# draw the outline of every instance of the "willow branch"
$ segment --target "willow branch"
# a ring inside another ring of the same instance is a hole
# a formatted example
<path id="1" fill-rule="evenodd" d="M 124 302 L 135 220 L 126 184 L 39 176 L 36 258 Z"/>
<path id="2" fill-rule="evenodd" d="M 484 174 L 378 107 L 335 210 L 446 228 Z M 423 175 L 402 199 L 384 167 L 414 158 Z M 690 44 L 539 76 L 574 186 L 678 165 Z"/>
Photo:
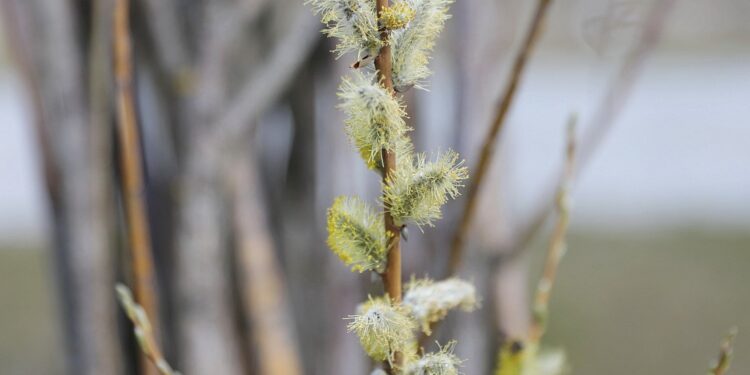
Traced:
<path id="1" fill-rule="evenodd" d="M 570 186 L 574 175 L 576 152 L 575 127 L 576 118 L 572 116 L 568 123 L 566 156 L 563 177 L 558 190 L 556 202 L 558 217 L 549 246 L 542 276 L 538 284 L 534 300 L 534 313 L 530 330 L 529 338 L 531 342 L 538 343 L 546 329 L 548 306 L 552 288 L 555 282 L 558 268 L 561 260 L 566 250 L 566 236 L 569 224 L 569 200 Z"/>
<path id="2" fill-rule="evenodd" d="M 154 332 L 159 332 L 157 299 L 154 286 L 155 279 L 145 198 L 144 175 L 142 168 L 143 162 L 141 152 L 142 148 L 136 114 L 133 87 L 133 77 L 132 56 L 129 23 L 129 0 L 115 0 L 113 31 L 114 42 L 114 68 L 116 80 L 116 89 L 118 116 L 118 135 L 122 176 L 122 191 L 126 215 L 129 242 L 132 257 L 135 294 L 154 328 Z M 146 373 L 155 373 L 156 369 L 144 362 Z"/>
<path id="3" fill-rule="evenodd" d="M 147 23 L 154 41 L 156 58 L 162 69 L 170 74 L 170 78 L 174 80 L 171 83 L 180 87 L 184 86 L 185 73 L 189 70 L 190 58 L 188 45 L 180 24 L 178 8 L 180 6 L 179 1 L 173 0 L 139 0 L 143 5 L 148 15 L 147 19 Z"/>
<path id="4" fill-rule="evenodd" d="M 382 275 L 385 291 L 394 303 L 400 303 L 402 296 L 401 254 L 400 239 L 401 228 L 396 225 L 387 205 L 384 210 L 385 230 L 389 237 L 386 269 Z M 377 72 L 378 79 L 388 92 L 394 94 L 392 75 L 392 61 L 391 48 L 388 42 L 388 32 L 387 28 L 382 28 L 380 36 L 384 44 L 374 62 Z M 396 172 L 396 153 L 383 148 L 382 152 L 383 166 L 383 183 L 388 185 L 391 176 Z M 376 0 L 378 20 L 383 11 L 389 7 L 389 0 Z M 403 360 L 401 353 L 395 353 L 394 359 L 392 366 L 396 368 L 401 367 Z"/>
<path id="5" fill-rule="evenodd" d="M 470 182 L 465 203 L 460 221 L 452 241 L 449 256 L 448 266 L 444 276 L 454 275 L 460 267 L 466 240 L 477 205 L 479 198 L 480 189 L 490 168 L 493 157 L 498 136 L 502 130 L 506 121 L 507 115 L 512 104 L 522 75 L 525 70 L 530 54 L 541 34 L 543 22 L 552 0 L 539 0 L 534 11 L 534 15 L 521 47 L 513 63 L 509 78 L 501 96 L 499 105 L 481 149 L 478 162 L 473 171 L 474 178 Z"/>
<path id="6" fill-rule="evenodd" d="M 224 102 L 226 93 L 225 81 L 232 44 L 242 34 L 249 22 L 253 21 L 265 6 L 269 0 L 246 0 L 239 4 L 219 2 L 210 2 L 207 7 L 206 28 L 206 34 L 201 43 L 201 55 L 198 64 L 198 78 L 201 88 L 198 93 L 198 104 L 206 110 L 216 110 Z"/>
<path id="7" fill-rule="evenodd" d="M 401 282 L 400 229 L 395 223 L 392 216 L 387 207 L 384 210 L 385 228 L 386 232 L 390 234 L 388 257 L 386 269 L 383 275 L 384 284 L 386 292 L 394 302 L 400 302 L 402 293 Z M 392 94 L 394 93 L 392 80 L 391 65 L 391 46 L 385 43 L 375 61 L 375 65 L 378 72 L 378 78 L 382 85 Z M 390 176 L 396 171 L 396 156 L 395 152 L 382 149 L 382 157 L 384 162 L 383 179 L 384 184 L 388 184 Z M 388 0 L 377 0 L 377 10 L 379 18 L 382 11 L 389 6 Z M 388 36 L 388 31 L 384 29 L 381 33 L 381 39 L 387 42 Z"/>
<path id="8" fill-rule="evenodd" d="M 316 45 L 315 41 L 319 38 L 318 23 L 305 8 L 301 8 L 292 19 L 291 24 L 294 28 L 286 33 L 284 37 L 275 44 L 266 63 L 240 88 L 238 93 L 230 102 L 218 120 L 215 129 L 219 134 L 220 139 L 224 142 L 236 139 L 242 139 L 242 135 L 250 130 L 256 118 L 278 98 L 294 77 L 294 73 L 299 69 Z"/>
<path id="9" fill-rule="evenodd" d="M 260 373 L 270 375 L 295 375 L 302 374 L 302 368 L 294 331 L 294 326 L 282 271 L 276 257 L 272 238 L 264 215 L 266 211 L 263 205 L 254 161 L 244 153 L 238 152 L 229 174 L 232 196 L 234 203 L 234 222 L 238 256 L 239 277 L 242 303 L 246 313 L 250 318 L 251 333 L 256 347 Z"/>

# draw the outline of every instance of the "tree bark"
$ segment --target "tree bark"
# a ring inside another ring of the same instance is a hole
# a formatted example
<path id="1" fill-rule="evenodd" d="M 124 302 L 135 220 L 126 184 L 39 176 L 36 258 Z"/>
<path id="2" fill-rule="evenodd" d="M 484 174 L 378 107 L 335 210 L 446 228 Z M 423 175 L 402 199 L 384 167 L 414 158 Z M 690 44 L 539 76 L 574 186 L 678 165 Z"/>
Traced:
<path id="1" fill-rule="evenodd" d="M 122 368 L 116 323 L 116 306 L 112 287 L 114 283 L 112 239 L 109 228 L 111 221 L 109 153 L 109 121 L 102 121 L 103 117 L 89 116 L 84 70 L 83 43 L 79 36 L 87 34 L 80 28 L 82 15 L 65 2 L 47 0 L 10 0 L 3 3 L 10 34 L 17 36 L 16 52 L 34 96 L 38 137 L 42 149 L 49 153 L 43 158 L 54 221 L 53 252 L 56 260 L 66 337 L 70 372 L 78 374 L 119 374 Z M 101 40 L 91 40 L 96 59 L 102 58 Z"/>

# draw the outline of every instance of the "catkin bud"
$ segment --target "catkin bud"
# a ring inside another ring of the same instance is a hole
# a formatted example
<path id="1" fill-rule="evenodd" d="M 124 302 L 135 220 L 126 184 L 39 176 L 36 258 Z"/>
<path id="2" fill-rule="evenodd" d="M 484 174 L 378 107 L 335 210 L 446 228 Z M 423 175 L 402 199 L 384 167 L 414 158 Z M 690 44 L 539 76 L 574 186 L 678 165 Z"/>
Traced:
<path id="1" fill-rule="evenodd" d="M 414 342 L 414 329 L 416 325 L 401 306 L 391 304 L 387 298 L 373 299 L 359 306 L 357 315 L 349 316 L 352 321 L 348 326 L 348 330 L 356 333 L 365 352 L 372 358 L 379 361 L 393 361 L 395 352 L 405 352 Z"/>
<path id="2" fill-rule="evenodd" d="M 452 352 L 455 345 L 454 341 L 441 348 L 439 352 L 426 354 L 421 358 L 406 364 L 403 373 L 405 375 L 459 375 L 458 368 L 462 361 Z"/>
<path id="3" fill-rule="evenodd" d="M 328 229 L 328 238 L 327 243 L 332 250 L 346 265 L 351 266 L 353 271 L 363 272 L 367 270 L 379 272 L 384 272 L 387 254 L 386 247 L 386 235 L 382 215 L 377 215 L 372 208 L 358 198 L 338 197 L 328 211 L 327 223 Z"/>
<path id="4" fill-rule="evenodd" d="M 364 73 L 360 71 L 354 71 L 352 77 L 343 79 L 338 95 L 342 101 L 339 106 L 347 116 L 345 122 L 347 132 L 352 142 L 356 146 L 369 168 L 374 169 L 382 165 L 381 153 L 383 149 L 397 153 L 409 152 L 411 146 L 405 134 L 409 130 L 404 120 L 405 112 L 402 104 L 381 85 L 377 81 L 374 73 Z"/>
<path id="5" fill-rule="evenodd" d="M 451 309 L 459 308 L 469 312 L 478 306 L 478 299 L 475 287 L 469 282 L 456 278 L 451 278 L 446 280 L 435 282 L 429 279 L 414 280 L 407 285 L 406 292 L 403 299 L 403 305 L 420 325 L 425 334 L 431 334 L 429 325 L 443 319 Z"/>
<path id="6" fill-rule="evenodd" d="M 428 67 L 429 56 L 434 47 L 436 38 L 442 30 L 446 21 L 450 16 L 447 12 L 449 6 L 454 0 L 403 0 L 407 5 L 415 11 L 415 15 L 407 27 L 393 32 L 391 36 L 392 54 L 392 64 L 393 82 L 397 90 L 402 92 L 412 86 L 421 87 L 422 81 L 428 77 L 431 73 Z"/>
<path id="7" fill-rule="evenodd" d="M 382 10 L 380 17 L 382 26 L 390 30 L 395 30 L 400 29 L 407 25 L 415 16 L 415 11 L 404 1 L 396 1 L 389 7 Z"/>
<path id="8" fill-rule="evenodd" d="M 459 188 L 468 176 L 468 170 L 464 166 L 457 153 L 450 151 L 441 155 L 434 162 L 427 162 L 424 154 L 417 154 L 410 166 L 406 164 L 402 166 L 392 175 L 384 186 L 384 203 L 398 224 L 403 224 L 407 221 L 411 221 L 418 225 L 432 225 L 432 221 L 441 218 L 441 206 L 446 203 L 449 198 L 454 198 L 459 195 Z"/>

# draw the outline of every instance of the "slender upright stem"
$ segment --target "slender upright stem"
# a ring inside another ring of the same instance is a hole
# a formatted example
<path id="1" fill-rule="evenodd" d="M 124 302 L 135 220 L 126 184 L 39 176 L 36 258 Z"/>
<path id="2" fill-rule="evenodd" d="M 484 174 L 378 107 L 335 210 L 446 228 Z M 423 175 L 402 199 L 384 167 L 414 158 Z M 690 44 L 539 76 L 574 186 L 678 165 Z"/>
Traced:
<path id="1" fill-rule="evenodd" d="M 608 134 L 612 131 L 618 117 L 624 108 L 643 69 L 646 59 L 658 44 L 668 17 L 674 6 L 675 0 L 661 0 L 654 4 L 647 15 L 640 35 L 634 46 L 625 58 L 614 77 L 607 87 L 587 125 L 581 128 L 587 131 L 581 135 L 576 173 L 582 173 L 593 157 L 600 148 Z M 522 223 L 514 234 L 507 251 L 502 253 L 503 261 L 511 261 L 523 253 L 529 243 L 545 222 L 555 205 L 555 189 L 552 185 L 538 201 L 537 206 L 533 208 L 529 218 Z"/>
<path id="2" fill-rule="evenodd" d="M 575 129 L 575 117 L 572 116 L 568 125 L 568 135 L 564 174 L 558 190 L 557 201 L 558 218 L 550 242 L 542 276 L 538 284 L 534 301 L 534 314 L 530 329 L 529 340 L 536 344 L 545 332 L 548 312 L 548 305 L 552 288 L 556 279 L 558 267 L 566 249 L 566 236 L 569 223 L 569 196 L 570 184 L 574 173 L 576 152 Z"/>
<path id="3" fill-rule="evenodd" d="M 402 281 L 401 270 L 400 227 L 396 225 L 387 205 L 384 209 L 385 232 L 389 234 L 388 252 L 386 269 L 382 276 L 385 290 L 391 300 L 396 303 L 400 302 L 402 297 Z M 375 64 L 381 84 L 393 95 L 391 48 L 388 42 L 388 30 L 383 28 L 380 35 L 384 44 L 375 60 Z M 384 184 L 388 184 L 389 178 L 396 170 L 396 153 L 383 149 L 382 156 L 384 166 L 383 177 Z M 377 13 L 379 18 L 382 11 L 389 6 L 389 0 L 377 0 Z M 393 367 L 401 367 L 402 357 L 400 353 L 395 353 Z"/>
<path id="4" fill-rule="evenodd" d="M 390 234 L 389 245 L 388 258 L 386 270 L 383 274 L 383 278 L 386 291 L 394 302 L 400 302 L 402 293 L 401 288 L 401 265 L 400 242 L 400 233 L 401 229 L 395 224 L 392 216 L 389 211 L 388 207 L 384 208 L 385 230 Z M 392 94 L 394 93 L 392 80 L 391 67 L 391 48 L 387 43 L 388 35 L 388 31 L 384 29 L 381 33 L 381 37 L 386 43 L 381 49 L 379 54 L 375 60 L 375 65 L 378 72 L 378 78 L 383 86 Z M 384 149 L 382 152 L 382 157 L 384 165 L 383 177 L 383 181 L 387 184 L 391 175 L 395 172 L 396 166 L 396 153 Z M 377 0 L 377 6 L 378 18 L 384 8 L 388 8 L 389 0 Z"/>
<path id="5" fill-rule="evenodd" d="M 129 0 L 116 0 L 113 25 L 114 49 L 114 68 L 116 80 L 118 117 L 118 138 L 120 145 L 120 157 L 122 176 L 122 192 L 126 214 L 129 242 L 133 264 L 134 288 L 137 301 L 144 309 L 152 325 L 155 335 L 159 332 L 157 299 L 155 292 L 155 283 L 150 237 L 144 191 L 140 136 L 137 122 L 133 89 L 133 75 L 131 43 L 129 25 Z M 143 361 L 145 374 L 156 374 L 156 368 L 147 361 Z"/>
<path id="6" fill-rule="evenodd" d="M 473 172 L 474 177 L 469 186 L 465 203 L 460 222 L 451 244 L 448 265 L 445 276 L 455 275 L 460 266 L 466 239 L 477 204 L 480 188 L 490 168 L 494 153 L 498 135 L 502 129 L 516 92 L 521 76 L 525 69 L 528 58 L 541 33 L 542 25 L 546 13 L 552 0 L 539 0 L 536 7 L 533 18 L 520 50 L 514 61 L 510 75 L 502 94 L 498 109 L 483 143 L 478 162 Z"/>
<path id="7" fill-rule="evenodd" d="M 131 321 L 134 327 L 134 334 L 135 334 L 142 353 L 153 363 L 160 374 L 165 375 L 178 375 L 179 373 L 175 372 L 164 358 L 163 353 L 158 345 L 157 345 L 151 323 L 142 314 L 142 307 L 133 300 L 132 294 L 129 288 L 123 284 L 118 283 L 115 288 L 121 305 L 125 311 L 126 315 Z"/>

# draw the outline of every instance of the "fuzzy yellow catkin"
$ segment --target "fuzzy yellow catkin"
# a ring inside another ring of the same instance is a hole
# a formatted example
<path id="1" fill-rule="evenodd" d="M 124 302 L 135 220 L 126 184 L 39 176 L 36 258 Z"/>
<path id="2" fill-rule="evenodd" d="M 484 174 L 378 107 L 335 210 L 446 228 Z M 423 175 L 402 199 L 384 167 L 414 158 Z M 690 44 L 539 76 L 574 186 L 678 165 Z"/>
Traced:
<path id="1" fill-rule="evenodd" d="M 402 92 L 412 86 L 421 87 L 423 82 L 431 73 L 428 67 L 429 56 L 434 47 L 436 39 L 443 28 L 446 20 L 450 17 L 447 9 L 454 0 L 403 0 L 415 13 L 414 17 L 405 28 L 393 32 L 391 36 L 392 54 L 392 72 L 394 85 L 398 91 Z"/>
<path id="2" fill-rule="evenodd" d="M 406 114 L 403 105 L 381 85 L 377 81 L 375 73 L 366 73 L 359 71 L 353 71 L 351 77 L 345 77 L 340 85 L 338 95 L 341 100 L 340 107 L 347 116 L 345 120 L 347 134 L 362 156 L 369 168 L 374 169 L 382 165 L 381 152 L 384 149 L 398 154 L 409 153 L 411 146 L 406 134 L 409 129 L 404 120 Z"/>
<path id="3" fill-rule="evenodd" d="M 321 20 L 327 26 L 322 32 L 329 37 L 338 39 L 335 51 L 337 58 L 349 52 L 355 52 L 358 59 L 368 56 L 376 56 L 378 51 L 384 44 L 380 37 L 375 1 L 371 0 L 309 0 L 305 3 L 312 5 L 315 12 L 321 15 Z"/>
<path id="4" fill-rule="evenodd" d="M 430 325 L 443 319 L 451 309 L 459 308 L 465 311 L 473 311 L 479 303 L 475 287 L 469 282 L 456 278 L 450 278 L 442 281 L 436 282 L 429 279 L 413 280 L 407 285 L 402 304 L 419 324 L 425 334 L 431 334 Z"/>
<path id="5" fill-rule="evenodd" d="M 419 154 L 415 156 L 411 165 L 405 165 L 390 176 L 384 187 L 384 203 L 389 209 L 397 224 L 403 224 L 410 221 L 418 225 L 432 225 L 432 221 L 442 218 L 441 208 L 449 198 L 456 198 L 459 194 L 459 188 L 463 186 L 463 182 L 468 176 L 468 171 L 455 151 L 449 151 L 437 157 L 435 161 L 427 162 L 425 154 Z"/>
<path id="6" fill-rule="evenodd" d="M 348 330 L 356 333 L 365 352 L 374 360 L 392 362 L 396 352 L 406 352 L 415 341 L 414 332 L 416 325 L 400 305 L 393 305 L 388 298 L 376 298 L 360 305 L 357 314 L 349 317 L 352 321 L 348 324 Z"/>
<path id="7" fill-rule="evenodd" d="M 333 204 L 328 210 L 327 219 L 328 235 L 327 244 L 332 250 L 346 265 L 351 266 L 352 270 L 360 272 L 367 271 L 383 272 L 387 258 L 386 241 L 387 237 L 384 228 L 384 223 L 382 215 L 378 215 L 371 207 L 358 198 L 341 196 L 336 198 Z"/>
<path id="8" fill-rule="evenodd" d="M 459 375 L 458 368 L 462 362 L 453 352 L 455 345 L 455 340 L 441 348 L 438 352 L 426 354 L 418 359 L 408 363 L 404 366 L 403 375 Z"/>
<path id="9" fill-rule="evenodd" d="M 386 29 L 395 30 L 405 27 L 415 16 L 415 11 L 404 1 L 396 1 L 389 7 L 382 10 L 380 17 L 381 23 Z"/>

